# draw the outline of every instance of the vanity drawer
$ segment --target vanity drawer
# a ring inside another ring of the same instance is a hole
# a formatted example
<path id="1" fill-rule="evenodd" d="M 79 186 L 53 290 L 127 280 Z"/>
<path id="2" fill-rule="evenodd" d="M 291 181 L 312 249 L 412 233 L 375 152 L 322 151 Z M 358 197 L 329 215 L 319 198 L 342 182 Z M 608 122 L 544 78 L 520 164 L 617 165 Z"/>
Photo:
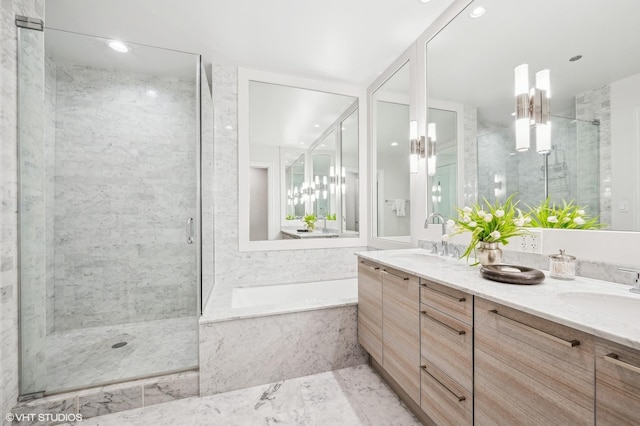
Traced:
<path id="1" fill-rule="evenodd" d="M 594 338 L 586 333 L 476 297 L 475 301 L 474 344 L 474 392 L 476 424 L 504 423 L 509 424 L 526 418 L 530 424 L 557 424 L 588 425 L 594 423 Z"/>
<path id="2" fill-rule="evenodd" d="M 427 360 L 422 359 L 421 374 L 421 408 L 437 425 L 473 425 L 473 401 L 471 393 L 462 387 L 442 371 Z"/>
<path id="3" fill-rule="evenodd" d="M 420 298 L 421 302 L 430 306 L 453 317 L 470 325 L 473 323 L 473 296 L 458 290 L 420 278 Z"/>
<path id="4" fill-rule="evenodd" d="M 472 392 L 473 360 L 473 327 L 427 305 L 421 303 L 420 309 L 421 313 L 421 356 L 436 366 L 468 391 Z"/>
<path id="5" fill-rule="evenodd" d="M 596 342 L 596 424 L 601 425 L 640 425 L 640 351 L 627 348 L 611 342 L 601 340 Z"/>
<path id="6" fill-rule="evenodd" d="M 358 341 L 377 362 L 382 364 L 382 279 L 380 266 L 376 264 L 360 260 L 358 266 Z"/>

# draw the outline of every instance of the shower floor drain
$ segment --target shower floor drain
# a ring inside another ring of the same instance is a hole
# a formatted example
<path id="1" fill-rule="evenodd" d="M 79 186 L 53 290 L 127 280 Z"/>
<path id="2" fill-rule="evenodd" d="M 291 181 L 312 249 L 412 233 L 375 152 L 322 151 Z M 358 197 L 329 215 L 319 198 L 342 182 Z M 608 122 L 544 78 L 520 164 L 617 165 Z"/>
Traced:
<path id="1" fill-rule="evenodd" d="M 119 348 L 124 346 L 128 343 L 126 342 L 120 342 L 118 343 L 117 343 L 113 345 L 112 344 L 112 348 Z"/>

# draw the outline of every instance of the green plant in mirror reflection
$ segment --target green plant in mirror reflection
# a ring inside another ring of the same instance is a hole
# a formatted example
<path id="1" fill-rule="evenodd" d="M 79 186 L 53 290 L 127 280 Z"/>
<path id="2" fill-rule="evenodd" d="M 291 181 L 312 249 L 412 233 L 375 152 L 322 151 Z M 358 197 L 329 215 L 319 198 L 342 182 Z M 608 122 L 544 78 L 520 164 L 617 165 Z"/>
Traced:
<path id="1" fill-rule="evenodd" d="M 312 232 L 315 228 L 315 224 L 317 219 L 315 214 L 311 213 L 306 213 L 303 219 L 305 223 L 308 230 Z"/>
<path id="2" fill-rule="evenodd" d="M 331 221 L 335 221 L 337 216 L 336 217 L 336 213 L 332 213 L 334 214 L 328 214 L 326 215 L 326 219 Z"/>
<path id="3" fill-rule="evenodd" d="M 581 206 L 574 204 L 575 200 L 568 202 L 562 199 L 562 206 L 553 202 L 548 198 L 535 207 L 529 207 L 532 220 L 531 226 L 543 228 L 574 229 L 600 229 L 607 226 L 599 222 L 598 217 L 590 217 L 586 212 L 587 206 Z"/>

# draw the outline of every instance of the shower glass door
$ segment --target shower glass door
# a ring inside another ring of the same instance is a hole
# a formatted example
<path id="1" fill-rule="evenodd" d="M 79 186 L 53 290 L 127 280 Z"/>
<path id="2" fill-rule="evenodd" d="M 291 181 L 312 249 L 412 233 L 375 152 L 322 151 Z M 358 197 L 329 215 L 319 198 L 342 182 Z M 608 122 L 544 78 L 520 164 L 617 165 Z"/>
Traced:
<path id="1" fill-rule="evenodd" d="M 43 32 L 19 29 L 19 162 L 21 386 L 21 395 L 39 392 L 50 393 L 195 368 L 198 364 L 197 335 L 200 289 L 200 59 L 197 55 L 48 29 Z"/>

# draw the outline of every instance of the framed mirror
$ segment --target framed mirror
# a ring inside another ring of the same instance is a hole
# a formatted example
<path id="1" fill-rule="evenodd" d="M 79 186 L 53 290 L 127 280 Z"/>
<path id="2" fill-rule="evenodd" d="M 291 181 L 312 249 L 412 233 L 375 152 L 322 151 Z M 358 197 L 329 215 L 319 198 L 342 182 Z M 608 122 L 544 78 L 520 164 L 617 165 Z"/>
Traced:
<path id="1" fill-rule="evenodd" d="M 360 112 L 358 94 L 352 88 L 340 94 L 341 88 L 249 70 L 240 70 L 239 75 L 239 228 L 241 250 L 273 250 L 293 248 L 342 247 L 363 245 L 358 228 L 360 199 L 359 176 L 360 170 L 359 147 L 362 136 L 358 125 Z"/>
<path id="2" fill-rule="evenodd" d="M 410 146 L 410 110 L 411 70 L 409 62 L 405 62 L 383 83 L 372 93 L 370 99 L 372 123 L 371 124 L 372 138 L 373 195 L 375 202 L 373 210 L 373 237 L 382 239 L 406 243 L 410 242 L 411 227 Z"/>
<path id="3" fill-rule="evenodd" d="M 635 18 L 640 12 L 640 3 L 632 1 L 613 2 L 604 8 L 600 2 L 573 0 L 559 2 L 548 0 L 526 3 L 503 0 L 488 0 L 481 3 L 487 12 L 474 19 L 470 14 L 480 3 L 474 1 L 426 44 L 429 98 L 462 105 L 465 159 L 464 189 L 466 203 L 485 197 L 489 200 L 502 199 L 516 192 L 523 205 L 536 205 L 546 197 L 545 188 L 552 201 L 572 200 L 585 207 L 589 216 L 598 216 L 609 230 L 640 231 L 640 180 L 637 173 L 640 167 L 640 56 L 629 52 L 640 52 L 640 29 Z M 527 152 L 516 150 L 515 109 L 515 67 L 528 63 L 529 87 L 534 88 L 536 72 L 550 69 L 550 144 L 548 153 L 541 153 L 536 127 L 529 127 L 530 148 Z"/>

